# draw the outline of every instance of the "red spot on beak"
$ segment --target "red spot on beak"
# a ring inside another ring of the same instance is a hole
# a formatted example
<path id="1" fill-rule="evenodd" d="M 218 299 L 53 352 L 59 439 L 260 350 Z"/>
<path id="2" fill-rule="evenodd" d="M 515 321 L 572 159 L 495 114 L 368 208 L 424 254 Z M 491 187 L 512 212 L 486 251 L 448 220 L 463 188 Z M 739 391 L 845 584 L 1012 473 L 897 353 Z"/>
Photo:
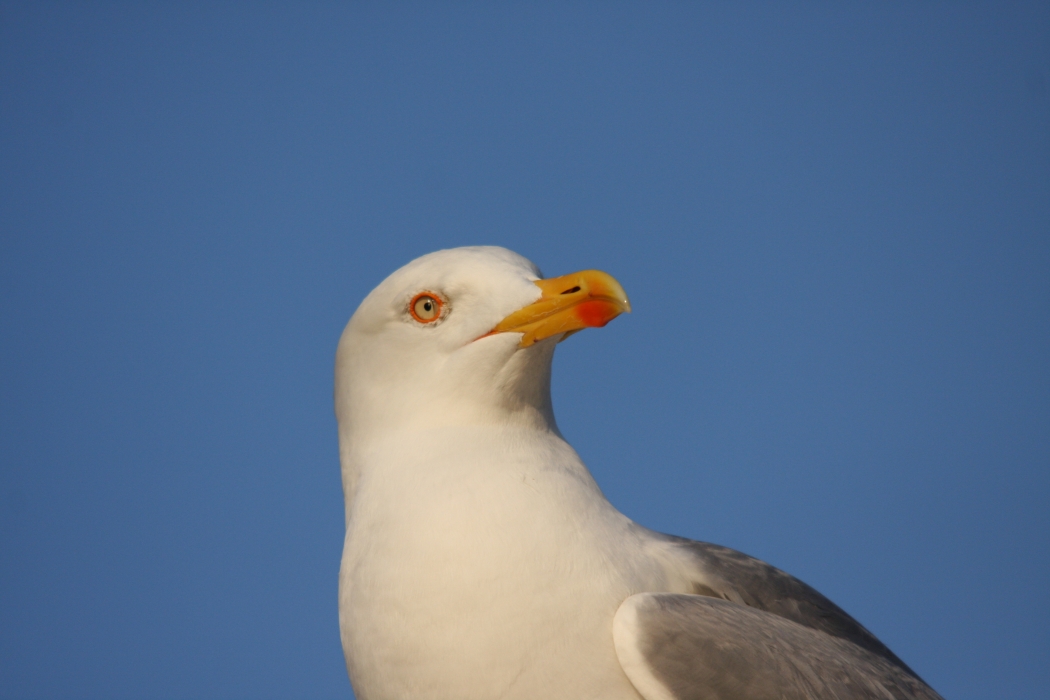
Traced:
<path id="1" fill-rule="evenodd" d="M 600 299 L 586 301 L 578 305 L 575 310 L 577 317 L 584 326 L 591 327 L 603 327 L 622 311 L 614 304 Z"/>

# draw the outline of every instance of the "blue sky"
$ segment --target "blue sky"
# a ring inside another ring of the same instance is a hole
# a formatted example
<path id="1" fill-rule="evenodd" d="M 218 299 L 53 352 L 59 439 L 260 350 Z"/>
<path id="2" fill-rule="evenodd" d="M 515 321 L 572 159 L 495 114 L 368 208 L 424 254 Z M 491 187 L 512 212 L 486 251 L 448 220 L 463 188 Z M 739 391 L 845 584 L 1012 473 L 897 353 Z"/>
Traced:
<path id="1" fill-rule="evenodd" d="M 338 637 L 335 592 L 343 519 L 331 387 L 334 344 L 359 300 L 393 269 L 430 250 L 469 244 L 501 244 L 532 258 L 551 276 L 594 266 L 616 275 L 631 296 L 634 313 L 558 347 L 553 393 L 559 423 L 615 505 L 648 527 L 739 548 L 802 577 L 851 612 L 949 699 L 1050 696 L 1050 507 L 1050 11 L 1045 4 L 448 4 L 2 4 L 0 17 L 0 698 L 350 698 Z"/>

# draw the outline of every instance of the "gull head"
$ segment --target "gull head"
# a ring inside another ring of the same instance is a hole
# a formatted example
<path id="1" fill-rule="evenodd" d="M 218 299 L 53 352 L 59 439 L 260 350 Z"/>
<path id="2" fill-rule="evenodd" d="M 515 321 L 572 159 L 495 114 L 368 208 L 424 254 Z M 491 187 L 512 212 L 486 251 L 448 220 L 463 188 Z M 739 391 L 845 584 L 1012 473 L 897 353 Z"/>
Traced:
<path id="1" fill-rule="evenodd" d="M 584 328 L 602 326 L 631 307 L 622 288 L 611 276 L 593 269 L 544 280 L 535 264 L 511 251 L 497 247 L 466 247 L 435 252 L 416 259 L 390 275 L 363 300 L 343 332 L 336 357 L 336 412 L 342 437 L 359 443 L 401 432 L 440 429 L 447 426 L 509 423 L 555 428 L 550 399 L 550 369 L 555 343 Z"/>

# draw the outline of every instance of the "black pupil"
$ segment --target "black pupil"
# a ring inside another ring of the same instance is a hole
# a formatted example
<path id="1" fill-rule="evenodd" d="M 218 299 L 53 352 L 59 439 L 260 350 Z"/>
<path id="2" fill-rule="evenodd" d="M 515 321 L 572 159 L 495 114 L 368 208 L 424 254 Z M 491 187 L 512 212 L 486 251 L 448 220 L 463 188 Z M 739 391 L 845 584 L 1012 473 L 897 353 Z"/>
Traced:
<path id="1" fill-rule="evenodd" d="M 424 310 L 428 312 L 432 310 L 432 302 L 428 300 L 424 302 Z"/>

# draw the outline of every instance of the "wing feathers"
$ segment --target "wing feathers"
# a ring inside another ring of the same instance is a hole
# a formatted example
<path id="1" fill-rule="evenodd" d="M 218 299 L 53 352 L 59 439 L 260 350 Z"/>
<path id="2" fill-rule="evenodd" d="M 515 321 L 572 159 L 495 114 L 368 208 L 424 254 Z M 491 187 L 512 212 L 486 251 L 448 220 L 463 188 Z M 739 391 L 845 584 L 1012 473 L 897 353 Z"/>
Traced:
<path id="1" fill-rule="evenodd" d="M 617 654 L 625 673 L 645 700 L 944 700 L 920 680 L 886 658 L 846 640 L 815 630 L 774 614 L 709 597 L 693 595 L 641 593 L 627 598 L 615 615 L 613 633 Z"/>
<path id="2" fill-rule="evenodd" d="M 802 581 L 764 562 L 732 549 L 713 544 L 668 536 L 664 536 L 679 546 L 696 567 L 702 580 L 694 582 L 693 593 L 722 599 L 775 614 L 799 624 L 851 642 L 894 663 L 911 675 L 917 675 L 875 636 L 829 599 Z"/>

